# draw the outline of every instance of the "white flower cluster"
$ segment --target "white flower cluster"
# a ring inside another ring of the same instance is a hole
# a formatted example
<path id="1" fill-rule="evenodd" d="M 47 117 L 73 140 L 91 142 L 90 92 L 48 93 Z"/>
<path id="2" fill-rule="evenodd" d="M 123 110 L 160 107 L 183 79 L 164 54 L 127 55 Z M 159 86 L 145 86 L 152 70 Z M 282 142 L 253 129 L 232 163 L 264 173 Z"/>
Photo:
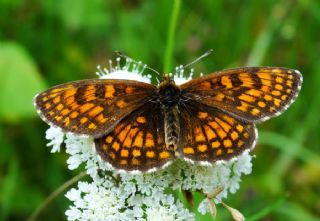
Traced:
<path id="1" fill-rule="evenodd" d="M 179 200 L 173 196 L 172 192 L 182 190 L 191 191 L 200 191 L 207 194 L 220 187 L 224 187 L 223 191 L 215 198 L 217 203 L 223 198 L 227 197 L 228 193 L 234 193 L 238 190 L 242 174 L 250 174 L 252 165 L 251 162 L 252 158 L 247 151 L 231 161 L 223 162 L 222 161 L 212 165 L 198 165 L 179 159 L 166 168 L 154 172 L 136 174 L 119 172 L 115 170 L 98 156 L 94 148 L 92 137 L 76 135 L 71 133 L 64 133 L 61 129 L 51 126 L 47 131 L 46 138 L 50 141 L 48 145 L 52 146 L 52 152 L 56 152 L 60 150 L 60 146 L 64 141 L 66 147 L 66 151 L 70 156 L 67 161 L 70 170 L 78 168 L 80 164 L 84 163 L 88 174 L 92 177 L 92 182 L 79 182 L 78 187 L 72 189 L 67 192 L 66 197 L 73 203 L 66 212 L 68 220 L 153 220 L 157 221 L 164 220 L 168 221 L 173 220 L 195 220 L 195 215 L 187 210 Z M 106 75 L 112 74 L 113 76 L 118 72 L 122 78 L 128 79 L 131 78 L 137 79 L 135 74 L 140 74 L 145 67 L 140 64 L 132 67 L 128 61 L 122 69 L 118 63 L 115 68 L 111 67 L 110 70 L 99 68 L 99 76 L 106 78 Z M 204 213 L 209 212 L 208 202 L 205 198 L 198 208 L 199 212 Z"/>

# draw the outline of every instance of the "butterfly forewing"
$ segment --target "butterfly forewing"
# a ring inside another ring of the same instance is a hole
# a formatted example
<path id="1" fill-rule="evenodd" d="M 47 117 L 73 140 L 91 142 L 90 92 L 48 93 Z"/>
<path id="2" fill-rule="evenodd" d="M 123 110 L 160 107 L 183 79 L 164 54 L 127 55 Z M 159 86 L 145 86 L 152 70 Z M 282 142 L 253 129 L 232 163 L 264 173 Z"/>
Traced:
<path id="1" fill-rule="evenodd" d="M 120 121 L 118 125 L 111 132 L 100 138 L 95 139 L 95 143 L 96 149 L 100 156 L 114 167 L 118 169 L 122 169 L 128 171 L 132 171 L 136 170 L 141 171 L 149 171 L 154 168 L 158 168 L 170 162 L 174 157 L 174 151 L 166 148 L 164 130 L 164 115 L 159 103 L 148 102 L 142 107 L 133 112 Z"/>
<path id="2" fill-rule="evenodd" d="M 195 101 L 190 100 L 180 109 L 181 136 L 180 134 L 179 150 L 181 155 L 188 159 L 200 162 L 214 162 L 220 160 L 228 160 L 240 154 L 245 150 L 253 148 L 256 138 L 256 131 L 253 123 L 242 121 L 220 111 L 219 109 L 204 105 Z"/>
<path id="3" fill-rule="evenodd" d="M 121 119 L 147 102 L 152 95 L 156 93 L 156 87 L 150 84 L 135 81 L 125 80 L 116 80 L 99 79 L 95 80 L 85 80 L 68 83 L 56 86 L 46 91 L 39 94 L 35 97 L 35 105 L 40 115 L 46 122 L 60 127 L 66 131 L 71 132 L 90 135 L 94 137 L 99 137 L 109 132 Z"/>
<path id="4" fill-rule="evenodd" d="M 302 81 L 302 76 L 298 71 L 284 68 L 260 67 L 246 67 L 221 71 L 196 79 L 181 85 L 183 99 L 187 100 L 192 99 L 212 107 L 215 107 L 236 117 L 249 121 L 263 121 L 284 111 L 295 99 L 300 89 Z"/>

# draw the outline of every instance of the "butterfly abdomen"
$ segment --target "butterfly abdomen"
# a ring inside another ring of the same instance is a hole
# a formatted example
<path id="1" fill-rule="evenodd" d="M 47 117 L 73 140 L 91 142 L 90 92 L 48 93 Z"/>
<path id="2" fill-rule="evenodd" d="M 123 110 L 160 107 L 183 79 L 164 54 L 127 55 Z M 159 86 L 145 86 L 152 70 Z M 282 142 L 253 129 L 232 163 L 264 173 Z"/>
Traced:
<path id="1" fill-rule="evenodd" d="M 164 116 L 165 136 L 165 141 L 167 148 L 172 150 L 176 150 L 180 132 L 179 118 L 178 115 L 179 113 L 178 106 L 176 105 L 172 107 L 166 107 L 164 110 Z"/>

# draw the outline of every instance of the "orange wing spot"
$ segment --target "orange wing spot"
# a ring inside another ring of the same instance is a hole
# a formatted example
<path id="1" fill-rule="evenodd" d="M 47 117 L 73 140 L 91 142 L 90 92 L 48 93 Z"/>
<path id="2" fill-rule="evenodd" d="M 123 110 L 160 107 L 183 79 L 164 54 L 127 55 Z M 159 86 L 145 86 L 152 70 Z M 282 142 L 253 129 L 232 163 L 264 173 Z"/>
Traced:
<path id="1" fill-rule="evenodd" d="M 60 92 L 66 89 L 67 88 L 56 88 L 52 90 L 51 93 L 55 93 Z"/>
<path id="2" fill-rule="evenodd" d="M 109 152 L 109 157 L 114 160 L 116 157 L 114 153 L 112 151 L 110 154 Z"/>
<path id="3" fill-rule="evenodd" d="M 241 94 L 239 97 L 239 99 L 244 101 L 252 103 L 253 102 L 255 102 L 255 98 L 246 94 Z"/>
<path id="4" fill-rule="evenodd" d="M 93 85 L 88 85 L 85 90 L 84 93 L 83 97 L 84 97 L 87 102 L 91 101 L 96 99 L 95 95 L 96 89 L 97 88 Z"/>
<path id="5" fill-rule="evenodd" d="M 281 100 L 279 99 L 274 99 L 274 102 L 272 102 L 276 105 L 274 106 L 280 107 L 281 103 Z"/>
<path id="6" fill-rule="evenodd" d="M 83 117 L 80 119 L 80 123 L 83 124 L 87 122 L 88 120 L 88 118 L 87 117 Z"/>
<path id="7" fill-rule="evenodd" d="M 133 166 L 134 165 L 140 165 L 141 164 L 139 160 L 134 158 L 133 158 L 131 162 Z"/>
<path id="8" fill-rule="evenodd" d="M 271 94 L 275 96 L 280 96 L 281 94 L 281 92 L 277 90 L 273 90 L 272 92 L 271 90 Z"/>
<path id="9" fill-rule="evenodd" d="M 144 146 L 143 145 L 143 132 L 142 131 L 138 132 L 138 133 L 134 141 L 133 146 L 140 147 Z"/>
<path id="10" fill-rule="evenodd" d="M 195 153 L 193 148 L 191 147 L 187 147 L 183 148 L 183 153 L 186 154 L 194 154 Z"/>
<path id="11" fill-rule="evenodd" d="M 46 103 L 45 106 L 46 109 L 48 109 L 52 106 L 51 105 L 50 103 Z"/>
<path id="12" fill-rule="evenodd" d="M 66 99 L 65 102 L 66 105 L 73 110 L 77 109 L 80 105 L 75 101 L 75 97 L 70 97 Z"/>
<path id="13" fill-rule="evenodd" d="M 243 146 L 244 144 L 245 143 L 241 140 L 239 140 L 237 144 L 237 148 L 238 146 L 239 148 Z"/>
<path id="14" fill-rule="evenodd" d="M 288 79 L 293 79 L 293 75 L 288 75 Z M 289 71 L 288 73 L 290 73 Z"/>
<path id="15" fill-rule="evenodd" d="M 105 151 L 109 150 L 108 149 L 108 145 L 104 144 L 102 146 L 102 150 Z"/>
<path id="16" fill-rule="evenodd" d="M 241 125 L 239 123 L 236 127 L 237 130 L 241 133 L 244 129 L 245 128 Z"/>
<path id="17" fill-rule="evenodd" d="M 222 116 L 223 120 L 224 120 L 230 124 L 231 125 L 233 125 L 235 121 L 234 118 L 228 116 L 228 115 L 224 115 Z"/>
<path id="18" fill-rule="evenodd" d="M 255 116 L 259 114 L 260 112 L 260 110 L 256 108 L 254 108 L 250 111 L 251 113 L 251 114 Z"/>
<path id="19" fill-rule="evenodd" d="M 268 86 L 263 85 L 260 90 L 266 93 L 269 93 L 270 91 L 270 87 Z"/>
<path id="20" fill-rule="evenodd" d="M 237 132 L 235 131 L 233 131 L 230 136 L 231 136 L 232 140 L 235 140 L 239 138 L 237 137 L 239 137 Z"/>
<path id="21" fill-rule="evenodd" d="M 246 94 L 259 98 L 262 96 L 262 92 L 258 90 L 252 89 L 251 89 L 247 91 Z"/>
<path id="22" fill-rule="evenodd" d="M 145 147 L 154 147 L 155 143 L 154 145 L 154 139 L 152 134 L 151 133 L 147 133 L 146 136 Z"/>
<path id="23" fill-rule="evenodd" d="M 78 126 L 77 125 L 74 125 L 73 124 L 72 129 L 77 130 L 78 130 Z"/>
<path id="24" fill-rule="evenodd" d="M 121 165 L 127 165 L 128 163 L 128 161 L 124 159 L 123 158 L 120 162 Z"/>
<path id="25" fill-rule="evenodd" d="M 125 107 L 127 103 L 125 102 L 126 101 L 120 100 L 116 102 L 116 105 L 120 108 L 121 108 Z"/>
<path id="26" fill-rule="evenodd" d="M 66 90 L 64 94 L 64 98 L 72 97 L 76 94 L 77 90 L 78 89 L 73 88 L 69 88 L 71 89 Z"/>
<path id="27" fill-rule="evenodd" d="M 117 153 L 120 148 L 120 144 L 118 142 L 114 142 L 112 146 L 113 150 L 114 149 Z"/>
<path id="28" fill-rule="evenodd" d="M 222 155 L 222 149 L 218 149 L 215 153 L 217 157 L 218 156 Z"/>
<path id="29" fill-rule="evenodd" d="M 53 103 L 57 104 L 61 102 L 61 98 L 62 97 L 58 96 L 53 99 Z"/>
<path id="30" fill-rule="evenodd" d="M 223 100 L 225 97 L 225 95 L 221 93 L 218 93 L 218 94 L 214 96 L 214 100 L 219 101 L 223 101 Z"/>
<path id="31" fill-rule="evenodd" d="M 109 135 L 109 137 L 108 135 L 105 139 L 106 142 L 110 144 L 113 140 L 113 137 Z"/>
<path id="32" fill-rule="evenodd" d="M 49 114 L 49 116 L 53 116 L 55 112 L 53 111 L 51 111 L 47 114 Z"/>
<path id="33" fill-rule="evenodd" d="M 128 157 L 129 155 L 129 151 L 126 149 L 122 149 L 120 152 L 121 157 Z"/>
<path id="34" fill-rule="evenodd" d="M 198 112 L 198 118 L 202 119 L 206 119 L 208 117 L 208 113 L 206 112 Z"/>
<path id="35" fill-rule="evenodd" d="M 231 128 L 231 126 L 225 122 L 221 120 L 221 119 L 216 117 L 215 119 L 220 126 L 224 131 L 229 132 L 229 131 Z"/>
<path id="36" fill-rule="evenodd" d="M 292 87 L 293 83 L 293 81 L 289 80 L 287 80 L 286 85 L 290 87 Z"/>
<path id="37" fill-rule="evenodd" d="M 119 133 L 118 138 L 120 141 L 121 142 L 123 142 L 125 139 L 128 133 L 131 128 L 131 125 L 130 124 L 128 125 Z"/>
<path id="38" fill-rule="evenodd" d="M 141 116 L 137 117 L 136 120 L 137 122 L 142 124 L 146 123 L 146 118 Z"/>
<path id="39" fill-rule="evenodd" d="M 223 143 L 226 148 L 228 148 L 232 147 L 232 143 L 230 139 L 227 139 L 223 141 Z"/>
<path id="40" fill-rule="evenodd" d="M 135 148 L 132 152 L 133 157 L 137 157 L 141 156 L 141 151 L 136 149 Z"/>
<path id="41" fill-rule="evenodd" d="M 253 87 L 251 86 L 255 83 L 254 82 L 252 78 L 249 74 L 244 72 L 245 73 L 240 73 L 239 76 L 239 78 L 242 82 L 242 86 L 247 87 Z"/>
<path id="42" fill-rule="evenodd" d="M 196 127 L 195 130 L 195 139 L 197 142 L 206 141 L 206 139 L 203 133 L 201 128 L 200 127 Z"/>
<path id="43" fill-rule="evenodd" d="M 213 142 L 211 144 L 212 148 L 216 148 L 220 147 L 221 143 L 218 141 Z"/>
<path id="44" fill-rule="evenodd" d="M 96 124 L 92 123 L 91 122 L 88 126 L 88 129 L 92 129 L 92 130 L 97 128 Z"/>
<path id="45" fill-rule="evenodd" d="M 262 108 L 266 107 L 266 103 L 262 101 L 259 101 L 258 104 L 258 106 Z"/>
<path id="46" fill-rule="evenodd" d="M 217 131 L 218 136 L 223 139 L 224 138 L 228 135 L 223 131 L 223 130 L 219 128 Z"/>
<path id="47" fill-rule="evenodd" d="M 241 101 L 240 100 L 241 106 L 237 106 L 236 108 L 241 111 L 246 112 L 247 111 L 249 107 L 248 104 L 245 103 Z"/>
<path id="48" fill-rule="evenodd" d="M 45 102 L 49 99 L 46 95 L 45 97 L 42 98 L 42 101 Z"/>
<path id="49" fill-rule="evenodd" d="M 60 121 L 62 118 L 62 116 L 55 116 L 55 118 L 53 118 L 57 121 Z"/>
<path id="50" fill-rule="evenodd" d="M 85 103 L 87 104 L 83 104 L 83 105 L 79 107 L 80 112 L 83 113 L 89 110 L 93 107 L 96 106 L 92 103 Z"/>
<path id="51" fill-rule="evenodd" d="M 264 72 L 264 70 L 260 71 L 262 72 L 257 72 L 258 77 L 262 79 L 266 79 L 270 80 L 271 79 L 271 75 L 268 73 Z"/>
<path id="52" fill-rule="evenodd" d="M 160 159 L 166 159 L 170 157 L 170 153 L 167 151 L 162 151 L 159 155 Z"/>
<path id="53" fill-rule="evenodd" d="M 267 93 L 264 97 L 265 100 L 267 101 L 271 101 L 273 99 L 272 96 L 271 96 L 268 94 Z"/>
<path id="54" fill-rule="evenodd" d="M 272 73 L 278 74 L 282 74 L 284 72 L 280 69 L 275 68 L 275 69 L 272 70 Z"/>
<path id="55" fill-rule="evenodd" d="M 64 122 L 64 125 L 67 126 L 70 124 L 70 118 L 68 117 L 66 117 L 63 122 Z"/>
<path id="56" fill-rule="evenodd" d="M 207 145 L 201 144 L 203 145 L 198 145 L 197 148 L 200 152 L 204 152 L 207 151 Z"/>
<path id="57" fill-rule="evenodd" d="M 230 154 L 234 153 L 234 150 L 232 149 L 227 149 L 227 153 Z"/>
<path id="58" fill-rule="evenodd" d="M 103 114 L 98 115 L 96 118 L 95 118 L 97 122 L 101 124 L 105 123 L 108 119 L 109 118 L 105 118 Z"/>
<path id="59" fill-rule="evenodd" d="M 275 80 L 277 83 L 283 83 L 283 78 L 281 77 L 276 77 Z"/>
<path id="60" fill-rule="evenodd" d="M 133 131 L 131 130 L 130 129 L 129 133 L 125 139 L 123 143 L 124 148 L 125 147 L 129 147 L 127 148 L 131 147 L 132 139 L 132 137 L 129 137 L 129 134 Z"/>
<path id="61" fill-rule="evenodd" d="M 154 158 L 155 156 L 155 152 L 153 151 L 146 151 L 146 154 L 147 158 Z"/>
<path id="62" fill-rule="evenodd" d="M 125 124 L 121 123 L 122 124 L 118 124 L 114 130 L 114 134 L 117 134 L 124 128 Z"/>
<path id="63" fill-rule="evenodd" d="M 275 89 L 279 90 L 283 90 L 283 86 L 279 84 L 276 84 L 275 87 Z"/>
<path id="64" fill-rule="evenodd" d="M 204 127 L 207 138 L 209 141 L 212 139 L 216 137 L 216 135 L 213 130 L 209 127 L 205 125 Z"/>
<path id="65" fill-rule="evenodd" d="M 61 113 L 63 116 L 67 115 L 70 111 L 70 110 L 66 108 L 62 110 Z"/>
<path id="66" fill-rule="evenodd" d="M 244 132 L 243 135 L 245 138 L 249 138 L 249 134 L 246 132 Z"/>
<path id="67" fill-rule="evenodd" d="M 222 76 L 221 79 L 221 84 L 225 86 L 227 88 L 232 88 L 233 87 L 232 82 L 228 76 Z"/>
<path id="68" fill-rule="evenodd" d="M 56 106 L 56 108 L 58 111 L 62 110 L 64 106 L 60 103 L 60 104 Z"/>
<path id="69" fill-rule="evenodd" d="M 211 83 L 207 81 L 205 81 L 201 83 L 200 87 L 201 89 L 205 89 L 210 90 L 211 88 Z"/>
<path id="70" fill-rule="evenodd" d="M 282 100 L 286 100 L 288 96 L 286 95 L 282 95 L 281 98 Z"/>
<path id="71" fill-rule="evenodd" d="M 113 85 L 106 85 L 105 88 L 105 97 L 108 98 L 113 98 L 115 91 L 115 89 Z"/>
<path id="72" fill-rule="evenodd" d="M 291 89 L 287 89 L 286 92 L 287 94 L 291 94 L 292 92 L 292 90 Z"/>
<path id="73" fill-rule="evenodd" d="M 130 86 L 129 86 L 125 88 L 125 93 L 128 94 L 132 94 L 134 92 L 134 88 Z"/>
<path id="74" fill-rule="evenodd" d="M 95 106 L 95 107 L 91 109 L 88 113 L 89 116 L 91 117 L 95 117 L 96 116 L 104 110 L 105 109 L 100 106 Z"/>
<path id="75" fill-rule="evenodd" d="M 74 119 L 75 117 L 76 119 L 79 114 L 79 112 L 74 111 L 68 116 L 73 119 Z"/>

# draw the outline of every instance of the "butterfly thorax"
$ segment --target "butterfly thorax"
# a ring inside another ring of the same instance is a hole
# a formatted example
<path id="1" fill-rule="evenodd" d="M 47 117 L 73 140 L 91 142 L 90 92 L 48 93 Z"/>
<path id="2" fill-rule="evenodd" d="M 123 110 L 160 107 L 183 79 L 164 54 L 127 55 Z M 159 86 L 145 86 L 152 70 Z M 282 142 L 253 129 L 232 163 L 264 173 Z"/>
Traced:
<path id="1" fill-rule="evenodd" d="M 177 145 L 179 138 L 180 131 L 179 116 L 179 112 L 178 105 L 180 98 L 180 89 L 170 77 L 166 75 L 163 82 L 159 86 L 158 94 L 159 96 L 159 101 L 161 104 L 162 110 L 164 113 L 165 141 L 167 149 L 175 150 L 177 149 Z"/>

